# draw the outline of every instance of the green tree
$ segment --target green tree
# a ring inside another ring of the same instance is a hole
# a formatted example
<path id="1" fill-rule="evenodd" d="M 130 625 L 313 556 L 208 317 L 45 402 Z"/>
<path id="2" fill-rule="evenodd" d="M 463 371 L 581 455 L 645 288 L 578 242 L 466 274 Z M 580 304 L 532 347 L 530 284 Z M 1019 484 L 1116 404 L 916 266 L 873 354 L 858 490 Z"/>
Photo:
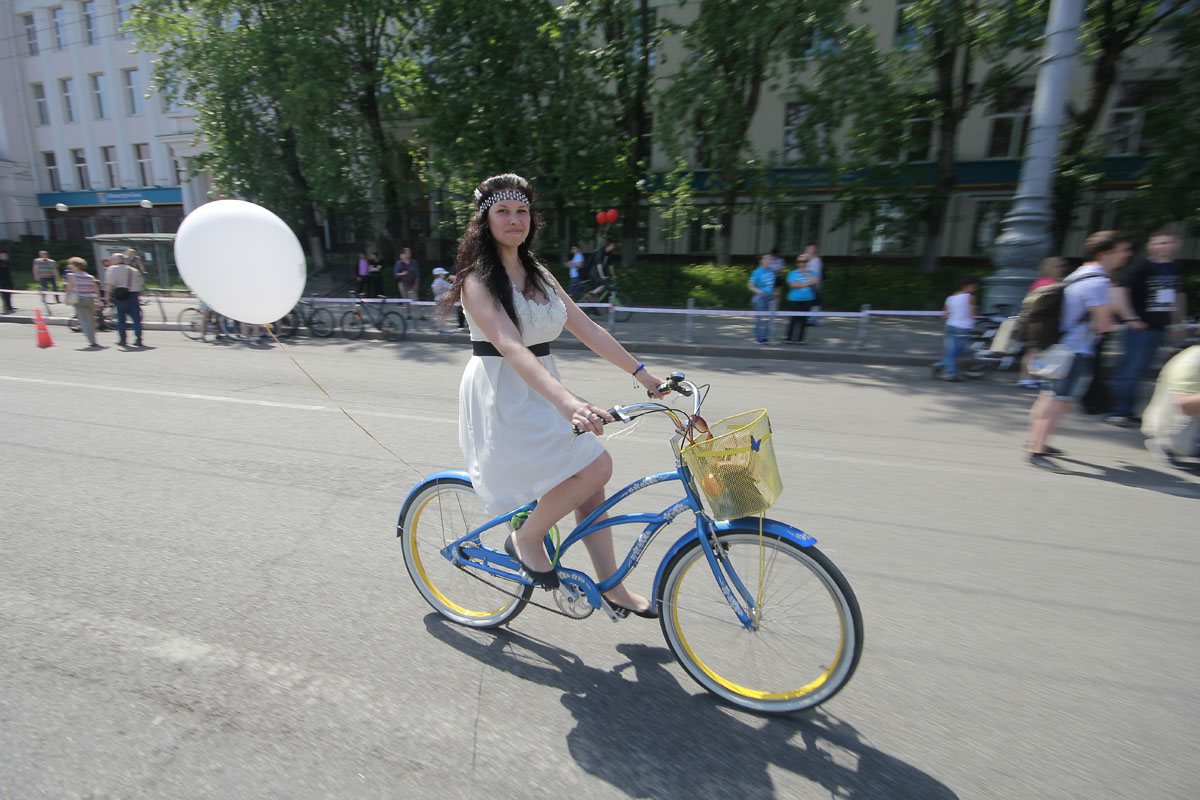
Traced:
<path id="1" fill-rule="evenodd" d="M 863 233 L 919 232 L 919 269 L 927 274 L 936 268 L 955 179 L 961 125 L 972 109 L 1011 93 L 1015 80 L 1030 68 L 1044 20 L 1045 3 L 1034 0 L 995 3 L 982 0 L 917 0 L 903 8 L 891 50 L 880 51 L 875 35 L 863 28 L 845 32 L 841 46 L 820 61 L 813 71 L 814 100 L 828 124 L 845 127 L 832 172 L 843 181 L 841 225 L 865 217 L 873 220 Z"/>
<path id="2" fill-rule="evenodd" d="M 1165 224 L 1184 221 L 1200 224 L 1200 185 L 1195 176 L 1200 175 L 1200 139 L 1194 133 L 1200 129 L 1200 15 L 1180 15 L 1169 28 L 1172 38 L 1170 46 L 1172 69 L 1156 82 L 1150 100 L 1143 132 L 1143 149 L 1151 154 L 1138 189 L 1124 205 L 1124 212 L 1134 223 L 1139 233 L 1146 234 Z"/>
<path id="3" fill-rule="evenodd" d="M 1064 136 L 1055 188 L 1054 209 L 1056 237 L 1059 249 L 1072 224 L 1077 207 L 1086 191 L 1099 185 L 1106 177 L 1103 167 L 1106 143 L 1099 134 L 1111 96 L 1131 62 L 1131 52 L 1136 46 L 1148 43 L 1149 37 L 1187 6 L 1192 0 L 1089 0 L 1083 24 L 1082 43 L 1089 83 L 1082 104 L 1069 108 L 1069 124 Z"/>
<path id="4" fill-rule="evenodd" d="M 451 187 L 451 193 L 465 199 L 479 179 L 498 172 L 519 172 L 533 182 L 542 198 L 556 208 L 551 230 L 564 234 L 567 203 L 591 205 L 614 192 L 613 166 L 620 162 L 622 143 L 607 113 L 613 101 L 599 80 L 595 52 L 579 17 L 561 13 L 550 0 L 478 2 L 471 0 L 431 0 L 420 5 L 420 32 L 413 42 L 421 56 L 415 74 L 416 110 L 423 120 L 419 139 L 430 148 L 427 168 L 434 179 Z"/>
<path id="5" fill-rule="evenodd" d="M 721 264 L 730 262 L 732 226 L 743 175 L 743 164 L 755 156 L 746 137 L 765 90 L 779 86 L 785 74 L 788 57 L 800 42 L 811 42 L 841 18 L 848 4 L 842 0 L 700 0 L 697 18 L 681 31 L 685 55 L 661 97 L 660 126 L 669 147 L 677 153 L 695 152 L 694 165 L 713 169 L 721 199 L 717 258 Z"/>

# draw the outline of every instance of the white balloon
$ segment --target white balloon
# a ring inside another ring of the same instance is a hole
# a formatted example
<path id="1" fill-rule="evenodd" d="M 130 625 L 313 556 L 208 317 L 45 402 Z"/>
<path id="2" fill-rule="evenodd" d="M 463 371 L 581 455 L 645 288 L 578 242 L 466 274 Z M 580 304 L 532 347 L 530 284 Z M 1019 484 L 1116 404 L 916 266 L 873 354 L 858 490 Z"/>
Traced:
<path id="1" fill-rule="evenodd" d="M 306 281 L 306 263 L 300 243 L 286 223 L 271 211 L 246 201 L 227 199 L 202 204 L 185 217 L 178 230 L 174 244 L 175 258 L 181 276 L 190 289 L 220 314 L 246 323 L 261 324 L 277 321 L 292 309 L 301 297 Z"/>

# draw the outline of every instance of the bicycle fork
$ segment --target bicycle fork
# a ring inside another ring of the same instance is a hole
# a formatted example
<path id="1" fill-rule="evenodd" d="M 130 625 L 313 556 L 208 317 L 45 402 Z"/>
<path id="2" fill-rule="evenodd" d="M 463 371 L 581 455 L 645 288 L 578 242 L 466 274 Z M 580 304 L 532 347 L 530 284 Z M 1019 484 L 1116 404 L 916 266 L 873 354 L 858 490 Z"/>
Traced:
<path id="1" fill-rule="evenodd" d="M 757 631 L 759 626 L 759 608 L 757 600 L 747 588 L 733 567 L 724 548 L 717 538 L 715 530 L 703 518 L 699 518 L 699 537 L 702 548 L 719 588 L 743 627 L 750 631 Z"/>

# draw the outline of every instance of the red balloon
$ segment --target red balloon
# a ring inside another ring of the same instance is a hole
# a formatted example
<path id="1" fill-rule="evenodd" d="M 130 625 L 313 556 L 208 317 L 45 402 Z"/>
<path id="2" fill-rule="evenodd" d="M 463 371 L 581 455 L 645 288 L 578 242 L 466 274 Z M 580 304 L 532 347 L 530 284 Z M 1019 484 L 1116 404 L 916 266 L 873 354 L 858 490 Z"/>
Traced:
<path id="1" fill-rule="evenodd" d="M 607 212 L 601 211 L 596 213 L 595 219 L 598 224 L 605 224 L 607 221 Z"/>
<path id="2" fill-rule="evenodd" d="M 609 209 L 607 213 L 607 222 L 611 223 L 616 222 L 619 216 L 619 212 L 615 209 Z"/>

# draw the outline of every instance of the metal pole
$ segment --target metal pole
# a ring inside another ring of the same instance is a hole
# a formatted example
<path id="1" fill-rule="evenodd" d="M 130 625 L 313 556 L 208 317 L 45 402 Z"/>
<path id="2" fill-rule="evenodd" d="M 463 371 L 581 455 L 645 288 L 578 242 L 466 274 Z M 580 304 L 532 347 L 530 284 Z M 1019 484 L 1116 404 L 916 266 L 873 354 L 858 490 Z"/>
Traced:
<path id="1" fill-rule="evenodd" d="M 871 304 L 864 304 L 861 308 L 861 315 L 858 330 L 857 340 L 855 345 L 856 349 L 865 349 L 867 338 L 869 330 L 869 321 L 871 308 Z"/>
<path id="2" fill-rule="evenodd" d="M 694 324 L 695 299 L 689 296 L 687 304 L 688 312 L 686 318 L 684 343 L 695 343 L 693 326 Z"/>
<path id="3" fill-rule="evenodd" d="M 1066 114 L 1071 84 L 1077 61 L 1079 30 L 1083 16 L 1084 0 L 1051 0 L 1042 58 L 1038 72 L 1029 133 L 1021 169 L 1020 180 L 1012 209 L 1002 222 L 1002 232 L 996 239 L 992 260 L 1001 269 L 986 281 L 986 309 L 993 312 L 1000 304 L 1015 309 L 1036 275 L 1036 267 L 1042 259 L 1051 254 L 1052 186 L 1061 132 Z"/>

